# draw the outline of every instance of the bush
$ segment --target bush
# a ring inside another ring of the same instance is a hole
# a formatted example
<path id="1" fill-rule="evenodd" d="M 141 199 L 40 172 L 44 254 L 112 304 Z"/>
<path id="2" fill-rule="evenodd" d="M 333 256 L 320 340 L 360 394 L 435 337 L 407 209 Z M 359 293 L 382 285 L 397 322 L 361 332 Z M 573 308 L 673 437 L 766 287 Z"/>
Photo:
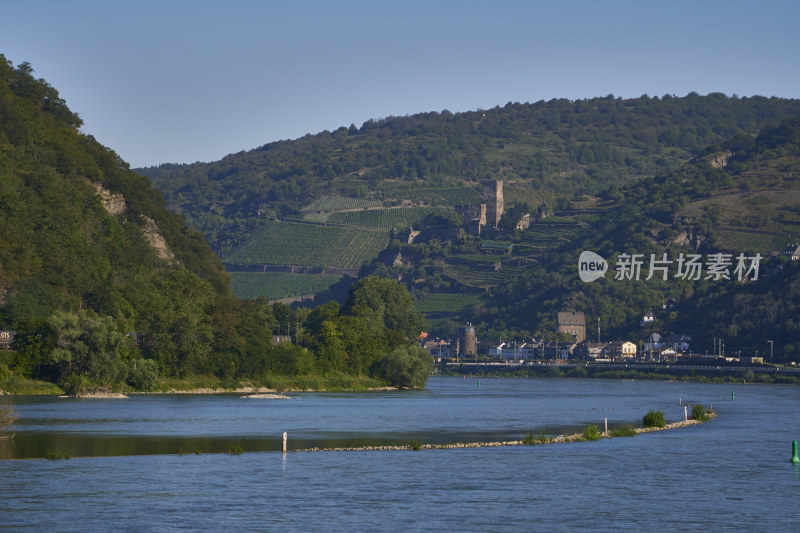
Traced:
<path id="1" fill-rule="evenodd" d="M 692 407 L 691 417 L 696 420 L 700 421 L 704 421 L 708 419 L 708 416 L 704 408 L 701 404 L 697 404 Z"/>
<path id="2" fill-rule="evenodd" d="M 597 426 L 598 425 L 586 425 L 583 430 L 583 437 L 587 440 L 599 440 L 602 436 Z"/>
<path id="3" fill-rule="evenodd" d="M 49 453 L 48 451 L 46 458 L 50 460 L 67 460 L 71 457 L 69 453 L 63 453 L 59 452 L 51 451 Z"/>
<path id="4" fill-rule="evenodd" d="M 228 454 L 235 455 L 239 455 L 245 452 L 242 446 L 237 442 L 236 441 L 228 450 Z"/>
<path id="5" fill-rule="evenodd" d="M 540 429 L 538 435 L 533 431 L 530 432 L 523 437 L 523 443 L 528 445 L 541 444 L 547 443 L 552 441 L 552 438 L 547 435 L 544 431 L 544 429 Z"/>
<path id="6" fill-rule="evenodd" d="M 422 443 L 419 439 L 415 439 L 410 442 L 409 448 L 413 450 L 420 450 L 422 447 Z"/>
<path id="7" fill-rule="evenodd" d="M 664 414 L 662 410 L 656 411 L 650 410 L 643 418 L 643 426 L 646 428 L 652 427 L 656 427 L 660 428 L 666 425 Z"/>
<path id="8" fill-rule="evenodd" d="M 632 437 L 638 434 L 638 433 L 634 427 L 629 425 L 622 425 L 624 426 L 619 426 L 610 430 L 610 436 L 615 437 Z"/>

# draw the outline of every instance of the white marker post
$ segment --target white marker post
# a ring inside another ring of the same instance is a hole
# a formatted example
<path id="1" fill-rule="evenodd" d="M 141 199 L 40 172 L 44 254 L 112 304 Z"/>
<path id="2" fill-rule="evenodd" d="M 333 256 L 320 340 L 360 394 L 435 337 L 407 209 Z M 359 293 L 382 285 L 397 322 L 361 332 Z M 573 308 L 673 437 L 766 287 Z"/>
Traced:
<path id="1" fill-rule="evenodd" d="M 282 452 L 283 453 L 285 454 L 287 451 L 287 432 L 283 432 Z"/>

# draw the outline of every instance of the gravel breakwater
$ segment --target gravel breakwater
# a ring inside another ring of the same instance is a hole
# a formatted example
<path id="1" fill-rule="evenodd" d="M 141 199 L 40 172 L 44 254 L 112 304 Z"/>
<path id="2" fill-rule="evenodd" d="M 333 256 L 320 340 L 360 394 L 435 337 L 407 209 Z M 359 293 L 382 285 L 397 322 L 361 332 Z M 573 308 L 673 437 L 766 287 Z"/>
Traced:
<path id="1" fill-rule="evenodd" d="M 528 445 L 537 445 L 588 441 L 582 433 L 551 436 L 543 441 L 531 443 L 520 440 L 489 442 L 481 442 L 438 444 L 424 444 L 420 443 L 403 445 L 370 446 L 334 448 L 321 448 L 317 447 L 305 449 L 292 450 L 292 452 L 362 451 L 415 450 L 435 450 L 469 448 L 498 447 Z M 676 429 L 703 423 L 714 418 L 717 413 L 709 412 L 705 421 L 692 419 L 669 423 L 662 427 L 634 428 L 637 434 Z M 601 432 L 601 438 L 615 438 L 608 432 Z"/>

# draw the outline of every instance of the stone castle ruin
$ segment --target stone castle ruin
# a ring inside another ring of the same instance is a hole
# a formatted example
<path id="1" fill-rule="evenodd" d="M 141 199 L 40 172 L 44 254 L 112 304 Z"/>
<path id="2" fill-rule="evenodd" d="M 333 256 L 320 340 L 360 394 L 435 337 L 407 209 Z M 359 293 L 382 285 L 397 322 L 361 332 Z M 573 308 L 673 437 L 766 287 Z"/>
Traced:
<path id="1" fill-rule="evenodd" d="M 455 207 L 456 211 L 462 219 L 463 224 L 466 226 L 469 232 L 480 235 L 483 230 L 487 227 L 497 229 L 504 210 L 503 191 L 503 180 L 493 180 L 485 183 L 483 193 L 483 202 L 479 204 L 459 205 Z"/>

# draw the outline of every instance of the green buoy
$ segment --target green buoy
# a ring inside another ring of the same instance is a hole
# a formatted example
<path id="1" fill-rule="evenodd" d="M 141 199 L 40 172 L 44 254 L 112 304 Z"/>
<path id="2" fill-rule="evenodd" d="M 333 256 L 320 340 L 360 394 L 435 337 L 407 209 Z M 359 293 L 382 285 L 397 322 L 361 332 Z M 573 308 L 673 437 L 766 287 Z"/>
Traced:
<path id="1" fill-rule="evenodd" d="M 793 456 L 791 460 L 792 463 L 796 464 L 800 463 L 800 457 L 798 457 L 798 444 L 796 440 L 794 440 L 792 444 L 792 450 Z"/>
<path id="2" fill-rule="evenodd" d="M 733 390 L 731 394 L 731 399 L 733 400 L 735 399 L 735 395 Z"/>

